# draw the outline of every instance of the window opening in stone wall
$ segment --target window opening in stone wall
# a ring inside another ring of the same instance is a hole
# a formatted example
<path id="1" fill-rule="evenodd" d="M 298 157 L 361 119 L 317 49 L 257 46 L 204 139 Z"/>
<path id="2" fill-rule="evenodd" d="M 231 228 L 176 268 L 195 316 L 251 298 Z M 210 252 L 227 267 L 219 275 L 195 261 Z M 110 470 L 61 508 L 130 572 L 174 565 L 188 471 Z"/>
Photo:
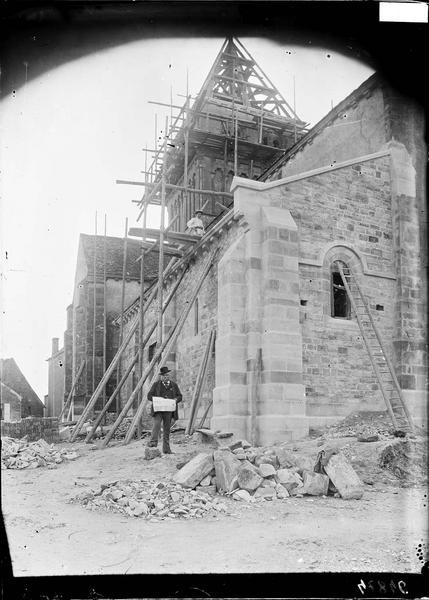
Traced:
<path id="1" fill-rule="evenodd" d="M 351 317 L 350 302 L 340 274 L 337 270 L 332 270 L 331 275 L 331 317 L 337 318 L 350 319 Z"/>
<path id="2" fill-rule="evenodd" d="M 197 298 L 194 303 L 194 335 L 198 335 L 199 331 L 199 311 L 198 298 Z"/>
<path id="3" fill-rule="evenodd" d="M 384 311 L 384 306 L 379 304 L 376 304 L 376 310 L 379 311 Z"/>

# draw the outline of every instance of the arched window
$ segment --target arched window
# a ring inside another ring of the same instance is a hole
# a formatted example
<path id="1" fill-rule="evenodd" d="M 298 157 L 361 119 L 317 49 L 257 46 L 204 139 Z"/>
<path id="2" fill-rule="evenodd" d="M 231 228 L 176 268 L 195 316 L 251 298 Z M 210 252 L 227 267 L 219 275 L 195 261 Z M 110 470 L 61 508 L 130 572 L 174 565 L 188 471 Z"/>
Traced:
<path id="1" fill-rule="evenodd" d="M 349 299 L 339 268 L 339 262 L 344 270 L 348 268 L 346 264 L 340 261 L 337 261 L 331 265 L 331 316 L 335 318 L 351 319 L 351 314 L 350 299 Z"/>

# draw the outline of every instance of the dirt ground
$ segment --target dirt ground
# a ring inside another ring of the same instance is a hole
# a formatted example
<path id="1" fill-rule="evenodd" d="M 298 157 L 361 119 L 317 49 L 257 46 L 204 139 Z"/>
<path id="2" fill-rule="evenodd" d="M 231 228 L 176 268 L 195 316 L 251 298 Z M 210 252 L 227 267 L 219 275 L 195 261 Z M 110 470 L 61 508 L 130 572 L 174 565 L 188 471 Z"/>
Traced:
<path id="1" fill-rule="evenodd" d="M 377 466 L 376 458 L 381 442 L 362 443 L 353 438 L 337 438 L 334 443 L 342 448 L 366 483 L 362 500 L 345 500 L 333 497 L 303 497 L 252 504 L 246 504 L 226 498 L 230 513 L 202 519 L 152 522 L 109 512 L 91 511 L 79 504 L 70 502 L 70 498 L 87 489 L 97 489 L 101 483 L 140 478 L 159 480 L 174 473 L 178 462 L 199 451 L 206 451 L 209 447 L 176 433 L 172 436 L 174 454 L 149 461 L 143 460 L 144 441 L 135 441 L 125 446 L 116 441 L 105 449 L 81 443 L 59 445 L 77 450 L 80 456 L 77 460 L 59 465 L 54 469 L 44 468 L 2 471 L 2 507 L 15 576 L 170 573 L 217 573 L 326 572 L 378 571 L 409 573 L 420 573 L 423 563 L 417 548 L 425 548 L 428 537 L 427 510 L 427 488 L 421 484 L 403 487 L 397 478 Z M 299 452 L 315 458 L 323 442 L 319 438 L 289 445 Z"/>

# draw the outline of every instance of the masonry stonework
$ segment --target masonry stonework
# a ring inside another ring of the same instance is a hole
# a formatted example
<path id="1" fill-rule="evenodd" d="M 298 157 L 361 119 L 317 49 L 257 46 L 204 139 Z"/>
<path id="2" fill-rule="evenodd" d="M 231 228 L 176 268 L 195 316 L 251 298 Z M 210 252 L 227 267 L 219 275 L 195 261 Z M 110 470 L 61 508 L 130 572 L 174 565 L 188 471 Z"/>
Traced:
<path id="1" fill-rule="evenodd" d="M 220 251 L 171 354 L 162 361 L 170 367 L 185 396 L 179 414 L 183 423 L 189 416 L 189 406 L 203 352 L 211 327 L 217 330 L 215 356 L 211 358 L 207 382 L 198 416 L 213 402 L 208 421 L 213 429 L 230 431 L 259 445 L 300 438 L 312 427 L 329 424 L 356 410 L 384 410 L 385 406 L 354 311 L 341 317 L 332 312 L 333 276 L 336 260 L 350 268 L 360 285 L 415 420 L 424 426 L 427 401 L 426 254 L 427 225 L 424 207 L 423 144 L 418 109 L 397 96 L 374 75 L 295 144 L 269 171 L 265 182 L 236 176 L 232 181 L 234 224 L 207 237 L 194 255 L 182 283 L 164 318 L 164 332 L 170 328 L 184 309 L 209 253 L 216 246 Z M 220 191 L 227 188 L 218 171 L 220 158 L 200 157 L 201 185 Z M 154 321 L 156 302 L 148 312 L 144 327 Z M 132 347 L 124 360 L 130 361 L 137 346 Z M 135 375 L 129 378 L 130 391 L 135 383 Z M 174 283 L 174 277 L 167 286 L 166 295 Z"/>

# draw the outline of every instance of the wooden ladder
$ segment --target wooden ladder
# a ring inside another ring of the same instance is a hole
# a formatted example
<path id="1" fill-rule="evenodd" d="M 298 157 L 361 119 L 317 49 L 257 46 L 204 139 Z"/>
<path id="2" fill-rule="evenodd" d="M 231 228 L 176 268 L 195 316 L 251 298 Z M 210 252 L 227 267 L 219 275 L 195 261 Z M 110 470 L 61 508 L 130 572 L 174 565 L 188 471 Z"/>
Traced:
<path id="1" fill-rule="evenodd" d="M 337 266 L 352 307 L 356 315 L 357 320 L 378 384 L 394 427 L 406 431 L 414 432 L 413 422 L 392 364 L 372 315 L 369 305 L 356 278 L 349 268 L 345 267 L 338 261 Z"/>

